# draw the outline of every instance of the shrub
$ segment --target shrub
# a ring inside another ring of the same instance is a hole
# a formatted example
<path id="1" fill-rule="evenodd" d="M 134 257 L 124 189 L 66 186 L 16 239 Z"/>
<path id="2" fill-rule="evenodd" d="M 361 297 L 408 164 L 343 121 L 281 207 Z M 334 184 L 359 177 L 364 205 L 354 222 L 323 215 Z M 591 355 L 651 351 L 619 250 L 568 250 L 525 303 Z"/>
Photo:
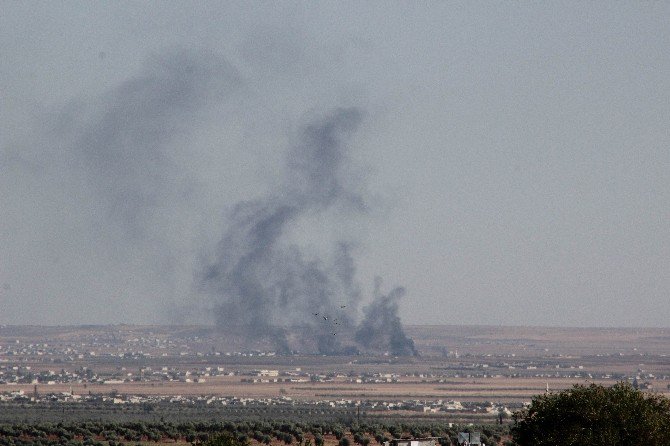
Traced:
<path id="1" fill-rule="evenodd" d="M 670 401 L 661 395 L 647 395 L 626 383 L 620 383 L 608 388 L 601 385 L 592 384 L 588 386 L 576 385 L 572 388 L 558 393 L 549 393 L 535 397 L 529 407 L 514 414 L 514 422 L 512 433 L 514 441 L 522 446 L 557 446 L 583 444 L 594 446 L 640 445 L 651 446 L 666 446 L 670 444 Z"/>

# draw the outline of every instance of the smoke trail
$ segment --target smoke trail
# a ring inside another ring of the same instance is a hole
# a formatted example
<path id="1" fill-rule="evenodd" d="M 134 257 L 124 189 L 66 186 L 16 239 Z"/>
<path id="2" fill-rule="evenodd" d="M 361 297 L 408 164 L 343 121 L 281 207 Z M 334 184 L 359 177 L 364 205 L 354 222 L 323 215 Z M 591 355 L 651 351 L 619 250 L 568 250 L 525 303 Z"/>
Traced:
<path id="1" fill-rule="evenodd" d="M 235 69 L 219 56 L 206 52 L 174 51 L 152 58 L 138 75 L 123 82 L 100 97 L 89 116 L 85 116 L 81 128 L 71 128 L 71 150 L 74 160 L 72 164 L 86 173 L 89 181 L 106 203 L 108 212 L 103 218 L 115 220 L 123 226 L 126 235 L 136 239 L 147 238 L 150 231 L 152 212 L 169 202 L 174 207 L 174 200 L 189 187 L 184 183 L 182 166 L 176 164 L 168 148 L 169 143 L 176 137 L 191 132 L 201 112 L 213 103 L 218 103 L 241 83 Z M 75 116 L 62 116 L 63 121 L 77 122 Z"/>
<path id="2" fill-rule="evenodd" d="M 20 180 L 20 187 L 29 187 L 39 200 L 33 223 L 41 232 L 42 215 L 54 215 L 67 224 L 48 225 L 63 229 L 64 236 L 51 237 L 63 245 L 52 249 L 53 265 L 65 254 L 62 271 L 72 271 L 72 280 L 64 280 L 55 272 L 52 282 L 84 283 L 72 293 L 123 303 L 132 310 L 123 313 L 105 305 L 94 305 L 109 321 L 137 314 L 144 298 L 145 317 L 156 317 L 152 300 L 165 307 L 166 299 L 183 301 L 190 311 L 198 312 L 191 299 L 184 299 L 192 278 L 193 254 L 210 235 L 206 179 L 198 177 L 201 162 L 185 139 L 208 127 L 200 122 L 216 111 L 223 117 L 233 110 L 238 114 L 237 102 L 247 99 L 246 82 L 223 57 L 204 51 L 169 51 L 150 59 L 137 74 L 91 98 L 74 101 L 48 120 L 34 142 L 19 149 L 0 147 L 0 169 L 7 184 Z M 356 108 L 340 108 L 306 122 L 289 148 L 283 181 L 274 192 L 258 199 L 239 202 L 230 212 L 222 236 L 206 268 L 196 268 L 197 287 L 207 292 L 217 324 L 250 336 L 273 338 L 281 351 L 290 351 L 289 329 L 299 327 L 322 353 L 339 353 L 352 346 L 342 346 L 336 331 L 355 333 L 361 292 L 355 279 L 354 244 L 349 240 L 338 240 L 320 257 L 290 242 L 297 224 L 315 217 L 342 219 L 366 214 L 367 208 L 350 165 L 347 142 L 360 125 L 364 112 Z M 78 279 L 93 276 L 93 271 L 110 272 L 107 278 L 100 274 L 87 281 Z M 13 227 L 24 229 L 23 219 L 16 218 Z M 38 247 L 33 251 L 41 256 L 45 249 Z M 25 238 L 32 237 L 31 230 L 24 230 Z"/>
<path id="3" fill-rule="evenodd" d="M 362 112 L 355 108 L 337 110 L 303 128 L 299 141 L 291 148 L 287 165 L 288 171 L 286 181 L 277 194 L 253 201 L 243 202 L 236 205 L 230 217 L 228 228 L 218 246 L 215 260 L 208 268 L 203 278 L 205 288 L 214 294 L 217 324 L 248 335 L 271 337 L 278 341 L 279 349 L 288 350 L 285 334 L 277 328 L 296 325 L 303 326 L 324 327 L 314 315 L 334 314 L 338 303 L 344 301 L 351 311 L 355 309 L 360 296 L 353 279 L 354 269 L 348 246 L 344 244 L 337 245 L 333 258 L 328 264 L 320 259 L 308 259 L 297 246 L 287 246 L 283 239 L 289 226 L 300 217 L 313 212 L 322 212 L 341 201 L 363 204 L 359 194 L 346 190 L 340 180 L 346 156 L 346 140 L 360 124 Z M 318 336 L 319 347 L 324 353 L 338 350 L 338 341 L 328 330 L 322 329 Z M 342 317 L 342 325 L 352 325 L 352 317 Z"/>
<path id="4" fill-rule="evenodd" d="M 329 260 L 307 256 L 299 247 L 288 242 L 287 231 L 303 217 L 323 213 L 336 205 L 358 214 L 365 212 L 366 206 L 360 194 L 347 188 L 347 141 L 360 124 L 363 112 L 356 108 L 338 109 L 303 126 L 298 142 L 289 150 L 286 180 L 276 193 L 256 200 L 238 203 L 231 213 L 227 229 L 217 247 L 214 261 L 207 268 L 201 278 L 203 288 L 214 297 L 214 313 L 218 325 L 253 338 L 268 338 L 275 341 L 277 349 L 286 353 L 291 350 L 284 327 L 300 327 L 306 329 L 321 353 L 336 354 L 344 351 L 335 330 L 355 331 L 356 313 L 361 294 L 355 280 L 355 267 L 350 244 L 341 241 L 334 246 Z M 402 293 L 395 289 L 388 297 L 377 297 L 366 313 L 366 317 L 358 331 L 357 340 L 366 347 L 391 351 L 395 354 L 415 354 L 414 346 L 404 333 L 397 314 L 397 301 Z M 337 315 L 337 330 L 333 324 L 333 315 Z"/>
<path id="5" fill-rule="evenodd" d="M 76 96 L 61 106 L 40 106 L 36 122 L 26 121 L 26 128 L 11 136 L 11 144 L 0 143 L 0 190 L 13 192 L 0 199 L 2 230 L 12 234 L 4 258 L 21 259 L 25 266 L 13 268 L 14 302 L 34 300 L 38 306 L 33 313 L 23 309 L 33 305 L 23 305 L 3 311 L 25 321 L 56 323 L 164 322 L 172 312 L 170 306 L 185 301 L 184 296 L 191 292 L 194 257 L 204 235 L 201 225 L 210 209 L 203 198 L 207 191 L 197 159 L 200 148 L 185 141 L 196 140 L 213 115 L 226 116 L 236 106 L 231 103 L 245 95 L 245 84 L 234 68 L 221 56 L 205 50 L 168 50 L 152 56 L 133 74 L 93 95 Z M 43 305 L 43 296 L 52 296 L 55 302 L 52 306 Z M 31 278 L 36 275 L 42 277 L 38 282 Z"/>
<path id="6" fill-rule="evenodd" d="M 377 278 L 375 285 L 375 297 L 372 303 L 364 309 L 365 317 L 356 332 L 356 340 L 366 348 L 381 349 L 388 348 L 393 355 L 417 355 L 413 340 L 405 334 L 398 316 L 398 302 L 405 294 L 405 289 L 397 286 L 386 295 L 381 294 L 382 279 Z"/>

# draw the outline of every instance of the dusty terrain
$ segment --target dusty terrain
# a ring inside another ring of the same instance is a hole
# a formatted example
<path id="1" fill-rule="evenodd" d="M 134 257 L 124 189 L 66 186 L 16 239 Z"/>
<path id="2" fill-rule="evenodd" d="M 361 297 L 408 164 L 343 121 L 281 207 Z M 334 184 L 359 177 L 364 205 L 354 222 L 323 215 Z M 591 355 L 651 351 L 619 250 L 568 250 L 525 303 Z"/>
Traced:
<path id="1" fill-rule="evenodd" d="M 458 326 L 409 326 L 406 331 L 413 338 L 420 353 L 418 357 L 393 357 L 386 354 L 325 357 L 313 354 L 275 355 L 261 342 L 257 343 L 258 350 L 241 348 L 239 339 L 208 327 L 119 326 L 34 327 L 0 326 L 0 393 L 22 391 L 26 394 L 68 392 L 75 394 L 212 395 L 245 398 L 288 398 L 299 401 L 340 400 L 398 401 L 404 400 L 494 402 L 512 404 L 530 400 L 532 396 L 545 391 L 562 389 L 577 383 L 593 382 L 611 384 L 621 380 L 635 381 L 648 391 L 667 393 L 670 382 L 670 329 L 644 329 Z M 72 372 L 83 369 L 91 370 L 95 378 L 82 379 L 82 375 L 51 379 L 44 373 Z M 262 376 L 261 370 L 277 370 L 278 376 Z M 14 372 L 22 374 L 20 379 L 12 378 Z"/>

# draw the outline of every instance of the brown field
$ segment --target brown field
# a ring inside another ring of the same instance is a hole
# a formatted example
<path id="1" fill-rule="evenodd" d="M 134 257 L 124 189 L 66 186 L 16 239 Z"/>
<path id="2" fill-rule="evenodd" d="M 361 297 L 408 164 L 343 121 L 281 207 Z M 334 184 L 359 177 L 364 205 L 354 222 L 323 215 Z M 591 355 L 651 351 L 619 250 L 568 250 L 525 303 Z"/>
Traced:
<path id="1" fill-rule="evenodd" d="M 170 381 L 108 384 L 90 383 L 38 384 L 38 392 L 71 392 L 78 394 L 106 394 L 113 390 L 125 394 L 154 395 L 209 395 L 260 398 L 284 396 L 303 401 L 348 399 L 355 400 L 451 400 L 475 402 L 485 401 L 519 403 L 547 390 L 561 390 L 578 383 L 596 382 L 608 385 L 637 376 L 650 385 L 649 391 L 667 393 L 670 382 L 670 329 L 453 326 L 411 326 L 407 328 L 422 356 L 397 358 L 383 354 L 327 357 L 311 354 L 281 356 L 203 355 L 214 350 L 224 352 L 239 345 L 225 346 L 226 342 L 239 342 L 208 327 L 122 326 L 97 327 L 0 327 L 0 366 L 30 366 L 32 371 L 89 368 L 99 373 L 137 372 L 140 367 L 167 367 L 184 370 L 218 367 L 235 372 L 236 376 L 210 376 L 202 383 Z M 241 383 L 245 374 L 257 369 L 275 369 L 282 372 L 299 370 L 304 373 L 337 375 L 331 382 L 275 383 Z M 13 347 L 46 342 L 53 348 L 76 345 L 82 351 L 96 350 L 98 355 L 81 357 L 71 355 L 7 354 Z M 392 373 L 398 375 L 397 382 L 351 382 L 353 376 Z M 34 384 L 0 384 L 0 393 L 23 389 L 26 393 L 34 391 Z M 137 340 L 146 338 L 173 342 L 163 349 L 139 345 Z M 140 350 L 150 355 L 139 358 L 111 357 L 106 353 Z"/>

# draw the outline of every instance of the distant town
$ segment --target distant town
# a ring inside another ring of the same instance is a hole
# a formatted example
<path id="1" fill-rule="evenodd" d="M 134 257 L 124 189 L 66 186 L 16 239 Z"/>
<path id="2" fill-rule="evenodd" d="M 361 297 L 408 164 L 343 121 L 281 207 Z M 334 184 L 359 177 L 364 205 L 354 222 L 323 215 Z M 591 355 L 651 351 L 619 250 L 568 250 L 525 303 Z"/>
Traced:
<path id="1" fill-rule="evenodd" d="M 603 348 L 589 352 L 559 351 L 561 340 L 541 341 L 530 335 L 531 343 L 520 337 L 512 344 L 490 328 L 461 329 L 457 338 L 451 329 L 416 330 L 413 334 L 422 354 L 421 358 L 395 357 L 383 352 L 378 355 L 328 356 L 302 353 L 280 354 L 271 350 L 249 349 L 225 349 L 225 336 L 205 327 L 183 327 L 176 329 L 161 327 L 106 326 L 98 327 L 0 327 L 0 403 L 5 404 L 100 404 L 152 406 L 169 404 L 197 407 L 246 408 L 282 407 L 310 410 L 352 410 L 367 416 L 417 416 L 449 419 L 455 417 L 492 420 L 509 419 L 514 411 L 528 404 L 534 394 L 567 388 L 574 383 L 628 381 L 641 390 L 666 393 L 670 384 L 670 367 L 663 344 L 642 343 L 625 329 L 619 339 L 627 339 L 618 353 L 604 340 Z M 499 338 L 498 345 L 482 339 L 481 333 Z M 435 341 L 444 336 L 444 346 Z M 639 336 L 654 335 L 643 331 Z"/>

